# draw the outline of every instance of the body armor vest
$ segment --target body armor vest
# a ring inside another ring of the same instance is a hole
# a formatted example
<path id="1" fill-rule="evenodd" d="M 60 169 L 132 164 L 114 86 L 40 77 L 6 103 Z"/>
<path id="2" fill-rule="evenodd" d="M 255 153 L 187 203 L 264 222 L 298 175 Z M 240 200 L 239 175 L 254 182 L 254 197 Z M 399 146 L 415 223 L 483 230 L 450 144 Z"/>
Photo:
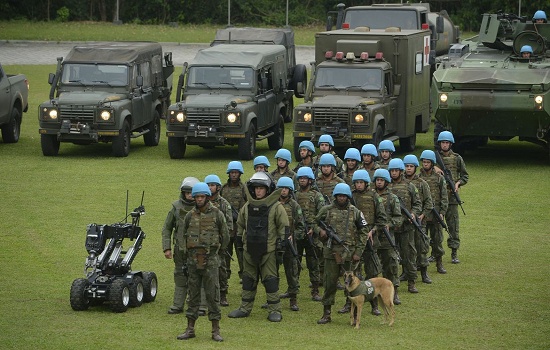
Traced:
<path id="1" fill-rule="evenodd" d="M 295 193 L 296 200 L 301 208 L 306 221 L 306 223 L 310 225 L 314 223 L 315 219 L 316 205 L 315 201 L 318 191 L 310 190 L 306 192 L 299 192 L 301 191 Z"/>
<path id="2" fill-rule="evenodd" d="M 412 207 L 411 194 L 410 196 L 409 187 L 409 182 L 403 179 L 398 183 L 392 182 L 389 186 L 391 189 L 392 193 L 396 194 L 399 198 L 404 203 L 406 208 L 410 211 L 411 211 Z"/>
<path id="3" fill-rule="evenodd" d="M 452 176 L 452 180 L 455 182 L 459 180 L 458 171 L 458 156 L 455 152 L 450 152 L 448 156 L 443 156 L 445 155 L 441 154 L 441 157 L 446 167 L 450 172 Z"/>
<path id="4" fill-rule="evenodd" d="M 420 177 L 425 180 L 428 184 L 430 189 L 430 191 L 434 205 L 437 209 L 440 205 L 441 201 L 441 190 L 440 186 L 441 180 L 441 176 L 432 171 L 432 175 L 428 175 L 424 172 L 421 172 L 421 173 Z"/>
<path id="5" fill-rule="evenodd" d="M 375 198 L 374 200 L 375 193 L 370 190 L 366 190 L 362 192 L 353 192 L 353 196 L 355 203 L 354 205 L 362 212 L 368 224 L 369 229 L 373 227 L 374 225 L 376 215 L 375 214 L 376 210 L 375 203 Z"/>
<path id="6" fill-rule="evenodd" d="M 264 204 L 260 205 L 254 205 L 251 203 L 248 204 L 248 215 L 246 237 L 247 251 L 255 264 L 259 264 L 263 255 L 267 252 L 268 234 L 268 222 L 269 212 L 273 205 L 268 206 Z"/>

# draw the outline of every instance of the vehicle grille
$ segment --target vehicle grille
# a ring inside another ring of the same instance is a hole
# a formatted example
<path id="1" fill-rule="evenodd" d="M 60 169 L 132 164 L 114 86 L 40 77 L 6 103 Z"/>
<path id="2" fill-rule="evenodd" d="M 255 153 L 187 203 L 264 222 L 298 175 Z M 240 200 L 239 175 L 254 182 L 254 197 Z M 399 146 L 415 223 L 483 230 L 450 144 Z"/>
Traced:
<path id="1" fill-rule="evenodd" d="M 84 107 L 80 108 L 76 107 L 60 107 L 59 111 L 60 113 L 61 119 L 69 119 L 72 121 L 88 121 L 93 122 L 94 118 L 94 108 Z"/>
<path id="2" fill-rule="evenodd" d="M 187 118 L 189 123 L 195 123 L 201 125 L 211 125 L 216 126 L 220 124 L 220 114 L 219 110 L 215 109 L 187 109 Z"/>
<path id="3" fill-rule="evenodd" d="M 319 108 L 318 108 L 313 109 L 314 122 L 315 126 L 331 126 L 335 123 L 339 122 L 341 127 L 347 126 L 349 121 L 349 111 L 346 109 Z"/>

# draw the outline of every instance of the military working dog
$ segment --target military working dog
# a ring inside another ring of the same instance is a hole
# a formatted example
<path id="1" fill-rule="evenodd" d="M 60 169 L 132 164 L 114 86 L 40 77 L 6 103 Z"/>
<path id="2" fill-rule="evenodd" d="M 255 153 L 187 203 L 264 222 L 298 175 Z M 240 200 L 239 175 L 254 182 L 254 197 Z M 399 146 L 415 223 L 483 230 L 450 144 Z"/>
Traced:
<path id="1" fill-rule="evenodd" d="M 352 271 L 346 271 L 344 275 L 345 288 L 347 289 L 349 298 L 351 302 L 350 324 L 359 330 L 362 310 L 364 303 L 378 297 L 378 302 L 381 306 L 384 312 L 385 322 L 389 322 L 388 326 L 392 326 L 394 322 L 395 314 L 393 299 L 394 299 L 394 287 L 391 281 L 385 278 L 379 277 L 373 278 L 362 282 Z"/>

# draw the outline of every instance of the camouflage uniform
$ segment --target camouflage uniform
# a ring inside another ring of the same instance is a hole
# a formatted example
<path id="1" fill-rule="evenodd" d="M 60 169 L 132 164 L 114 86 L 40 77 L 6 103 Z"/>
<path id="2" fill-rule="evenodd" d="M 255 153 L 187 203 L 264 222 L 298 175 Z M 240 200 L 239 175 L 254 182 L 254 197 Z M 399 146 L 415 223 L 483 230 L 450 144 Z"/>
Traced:
<path id="1" fill-rule="evenodd" d="M 394 287 L 399 287 L 400 284 L 398 272 L 398 256 L 391 244 L 383 233 L 377 236 L 378 238 L 377 251 L 382 267 L 382 273 L 383 277 L 392 281 Z M 393 241 L 394 244 L 396 244 L 394 231 L 396 227 L 400 227 L 404 221 L 401 212 L 400 205 L 398 197 L 387 188 L 382 191 L 376 191 L 382 200 L 383 205 L 385 209 L 388 221 L 390 237 Z"/>
<path id="2" fill-rule="evenodd" d="M 296 173 L 300 167 L 307 166 L 313 169 L 314 169 L 314 162 L 313 164 L 314 158 L 312 157 L 310 157 L 310 163 L 306 165 L 303 161 L 303 160 L 299 162 L 295 168 L 292 170 Z"/>
<path id="3" fill-rule="evenodd" d="M 333 155 L 335 159 L 336 163 L 336 167 L 335 172 L 336 176 L 342 172 L 344 163 L 342 159 L 333 151 L 328 152 Z M 319 153 L 313 159 L 313 171 L 316 178 L 319 174 L 321 170 L 320 169 L 319 163 L 320 159 L 323 154 Z"/>
<path id="4" fill-rule="evenodd" d="M 294 171 L 287 167 L 284 173 L 281 174 L 278 169 L 275 170 L 270 173 L 275 183 L 282 177 L 286 177 L 284 176 L 291 178 L 295 183 L 296 186 L 296 175 Z"/>
<path id="5" fill-rule="evenodd" d="M 300 205 L 293 199 L 289 197 L 285 200 L 279 199 L 287 214 L 289 222 L 289 234 L 292 238 L 292 243 L 296 249 L 296 242 L 304 238 L 303 214 Z M 289 248 L 286 247 L 283 258 L 283 264 L 288 287 L 287 293 L 291 299 L 291 305 L 296 303 L 296 295 L 299 291 L 299 274 L 300 272 L 297 261 L 297 257 L 293 256 Z M 291 243 L 286 236 L 286 244 Z"/>
<path id="6" fill-rule="evenodd" d="M 189 297 L 188 308 L 186 312 L 186 318 L 196 320 L 198 316 L 201 292 L 201 287 L 204 286 L 208 308 L 208 320 L 221 320 L 221 314 L 219 300 L 219 278 L 218 274 L 220 262 L 218 252 L 226 248 L 229 240 L 229 235 L 226 220 L 224 214 L 208 201 L 203 210 L 196 208 L 186 214 L 178 228 L 183 238 L 179 245 L 180 250 L 184 251 L 188 267 Z"/>
<path id="7" fill-rule="evenodd" d="M 183 253 L 179 248 L 179 242 L 182 242 L 183 237 L 178 230 L 178 224 L 180 217 L 183 218 L 187 213 L 193 209 L 195 205 L 195 201 L 187 201 L 182 192 L 179 199 L 173 202 L 170 210 L 168 213 L 162 228 L 162 248 L 164 253 L 167 250 L 172 250 L 172 258 L 174 262 L 174 284 L 175 284 L 173 304 L 170 309 L 176 312 L 180 312 L 183 310 L 188 290 L 188 284 L 187 277 L 184 275 L 183 270 L 184 260 Z M 172 249 L 172 244 L 174 245 L 174 249 Z"/>
<path id="8" fill-rule="evenodd" d="M 344 183 L 344 180 L 340 179 L 333 171 L 331 179 L 325 180 L 322 175 L 318 176 L 315 183 L 316 188 L 323 196 L 325 198 L 326 204 L 331 204 L 333 199 L 332 194 L 334 187 L 339 183 Z"/>
<path id="9" fill-rule="evenodd" d="M 210 203 L 220 210 L 225 217 L 227 225 L 228 231 L 232 233 L 233 229 L 232 208 L 229 202 L 218 194 L 210 197 Z M 228 288 L 228 278 L 229 280 L 228 267 L 229 266 L 226 262 L 227 251 L 225 247 L 224 249 L 220 249 L 218 253 L 220 261 L 219 274 L 219 279 L 220 293 L 227 294 Z"/>
<path id="10" fill-rule="evenodd" d="M 422 207 L 421 216 L 423 213 L 424 217 L 421 223 L 421 228 L 426 232 L 427 217 L 431 214 L 431 210 L 433 207 L 433 201 L 428 183 L 417 174 L 415 174 L 409 180 L 417 187 Z M 429 238 L 415 229 L 415 246 L 417 251 L 416 262 L 417 268 L 425 268 L 429 266 L 427 255 L 429 251 Z"/>
<path id="11" fill-rule="evenodd" d="M 357 170 L 362 169 L 366 170 L 368 173 L 370 178 L 373 179 L 375 171 L 380 168 L 380 166 L 376 161 L 372 163 L 371 167 L 367 168 L 364 163 L 361 163 L 361 164 Z"/>
<path id="12" fill-rule="evenodd" d="M 345 183 L 346 183 L 351 187 L 349 188 L 353 188 L 353 181 L 352 183 L 353 172 L 359 169 L 359 161 L 358 164 L 354 170 L 350 174 L 347 168 L 346 164 L 343 165 L 342 176 L 341 178 L 343 179 Z"/>
<path id="13" fill-rule="evenodd" d="M 389 158 L 387 161 L 387 162 L 381 159 L 375 162 L 377 163 L 375 163 L 378 167 L 379 168 L 388 170 L 389 162 L 390 162 L 392 158 Z M 370 173 L 369 174 L 370 176 Z"/>
<path id="14" fill-rule="evenodd" d="M 230 241 L 227 248 L 229 255 L 225 256 L 228 279 L 230 279 L 231 273 L 231 258 L 233 255 L 233 246 L 235 249 L 235 254 L 236 254 L 239 267 L 238 274 L 240 279 L 242 278 L 243 262 L 243 250 L 242 246 L 237 246 L 237 241 L 235 240 L 237 228 L 237 219 L 238 213 L 247 201 L 246 192 L 246 188 L 240 180 L 234 187 L 229 179 L 222 187 L 219 194 L 228 201 L 231 206 L 232 214 L 232 230 L 230 230 Z"/>

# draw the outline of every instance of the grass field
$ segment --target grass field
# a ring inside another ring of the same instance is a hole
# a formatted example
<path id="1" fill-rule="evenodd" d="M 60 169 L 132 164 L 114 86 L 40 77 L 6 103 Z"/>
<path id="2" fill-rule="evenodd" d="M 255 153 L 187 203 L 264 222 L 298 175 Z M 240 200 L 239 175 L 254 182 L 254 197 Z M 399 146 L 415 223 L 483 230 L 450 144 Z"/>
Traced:
<path id="1" fill-rule="evenodd" d="M 537 146 L 516 141 L 505 143 L 491 142 L 485 147 L 464 156 L 470 175 L 470 182 L 461 192 L 467 216 L 461 216 L 461 265 L 451 265 L 449 252 L 444 258 L 447 275 L 438 275 L 433 265 L 428 269 L 434 282 L 431 286 L 419 284 L 420 295 L 411 295 L 401 288 L 402 305 L 396 307 L 396 321 L 392 329 L 380 324 L 381 320 L 365 312 L 361 330 L 356 331 L 348 325 L 348 316 L 334 313 L 332 324 L 321 326 L 315 323 L 322 313 L 322 305 L 310 301 L 306 271 L 301 274 L 300 312 L 289 312 L 287 299 L 283 301 L 283 323 L 271 324 L 260 306 L 265 300 L 264 290 L 260 285 L 255 310 L 248 319 L 230 319 L 225 316 L 240 303 L 240 287 L 235 273 L 230 281 L 229 308 L 223 308 L 222 331 L 225 341 L 222 345 L 210 341 L 210 325 L 204 317 L 197 322 L 197 338 L 183 344 L 174 337 L 184 329 L 185 320 L 182 315 L 166 315 L 173 294 L 172 261 L 165 260 L 161 248 L 160 230 L 171 202 L 178 197 L 178 186 L 186 175 L 201 178 L 214 172 L 224 179 L 226 164 L 237 156 L 235 147 L 218 148 L 214 151 L 190 146 L 184 160 L 169 159 L 164 129 L 159 147 L 145 147 L 141 138 L 132 140 L 130 157 L 112 158 L 110 144 L 79 146 L 63 143 L 58 157 L 43 157 L 41 153 L 37 115 L 38 106 L 48 95 L 47 75 L 55 66 L 4 66 L 9 74 L 24 72 L 31 81 L 30 110 L 24 116 L 21 139 L 17 144 L 0 144 L 1 211 L 0 232 L 0 286 L 0 343 L 3 349 L 68 349 L 81 348 L 164 349 L 190 347 L 239 349 L 268 348 L 358 348 L 365 347 L 417 349 L 549 349 L 548 333 L 550 321 L 549 292 L 549 179 L 548 152 Z M 155 302 L 115 315 L 103 306 L 84 312 L 75 312 L 69 306 L 69 290 L 73 279 L 83 276 L 85 227 L 90 223 L 113 223 L 124 218 L 126 190 L 130 190 L 130 208 L 137 206 L 144 190 L 147 215 L 140 221 L 147 237 L 132 267 L 156 272 L 159 278 L 159 294 Z M 431 146 L 432 134 L 418 136 L 416 155 Z M 258 144 L 258 153 L 273 158 L 264 140 Z M 287 123 L 285 146 L 292 149 L 291 125 Z M 252 173 L 252 162 L 244 162 L 246 180 Z M 338 293 L 336 310 L 344 303 L 343 293 Z M 282 280 L 281 289 L 287 288 Z"/>

